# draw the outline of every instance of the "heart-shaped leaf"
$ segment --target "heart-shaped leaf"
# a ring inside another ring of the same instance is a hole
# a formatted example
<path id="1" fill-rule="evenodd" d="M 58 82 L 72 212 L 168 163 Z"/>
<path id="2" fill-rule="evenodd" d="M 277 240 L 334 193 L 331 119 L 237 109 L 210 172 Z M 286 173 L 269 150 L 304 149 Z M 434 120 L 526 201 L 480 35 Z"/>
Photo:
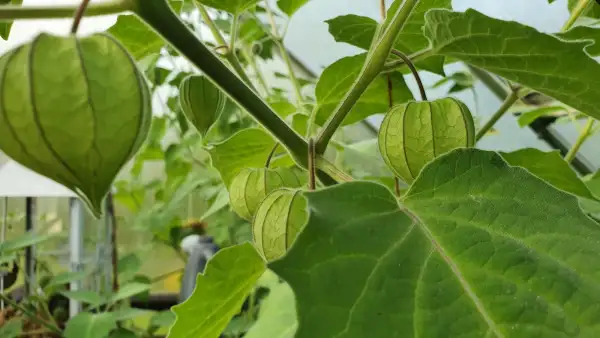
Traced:
<path id="1" fill-rule="evenodd" d="M 497 74 L 511 81 L 518 83 L 556 99 L 595 118 L 600 118 L 600 107 L 597 100 L 600 95 L 600 64 L 591 58 L 584 50 L 589 43 L 584 41 L 568 42 L 551 35 L 542 33 L 532 28 L 516 22 L 500 20 L 488 17 L 470 8 L 465 13 L 442 10 L 432 10 L 426 14 L 425 34 L 431 41 L 433 49 L 436 53 L 457 59 Z"/>
<path id="2" fill-rule="evenodd" d="M 150 94 L 142 74 L 138 70 L 133 59 L 115 39 L 105 34 L 97 34 L 83 38 L 54 36 L 42 33 L 30 43 L 21 46 L 5 54 L 0 61 L 0 149 L 17 162 L 71 189 L 86 201 L 95 216 L 102 214 L 102 202 L 120 168 L 137 152 L 148 132 L 151 117 Z"/>
<path id="3" fill-rule="evenodd" d="M 522 337 L 592 337 L 600 335 L 600 260 L 600 226 L 582 213 L 574 196 L 554 188 L 522 168 L 509 166 L 497 153 L 471 149 L 459 149 L 439 158 L 424 168 L 400 205 L 392 193 L 382 185 L 366 182 L 347 183 L 316 192 L 306 193 L 310 210 L 309 222 L 286 256 L 269 266 L 291 285 L 296 295 L 299 325 L 296 337 Z"/>

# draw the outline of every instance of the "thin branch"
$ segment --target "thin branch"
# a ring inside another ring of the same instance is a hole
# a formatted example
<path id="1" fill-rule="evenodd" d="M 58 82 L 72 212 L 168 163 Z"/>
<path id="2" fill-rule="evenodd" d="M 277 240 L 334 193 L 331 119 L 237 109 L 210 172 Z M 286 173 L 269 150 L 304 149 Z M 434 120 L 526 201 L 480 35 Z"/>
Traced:
<path id="1" fill-rule="evenodd" d="M 239 19 L 239 15 L 234 14 L 231 26 L 230 38 L 229 49 L 229 53 L 235 54 L 235 45 L 238 33 Z"/>
<path id="2" fill-rule="evenodd" d="M 308 189 L 313 192 L 316 188 L 316 155 L 314 139 L 311 137 L 308 141 L 309 152 L 308 156 L 308 171 L 309 175 L 308 184 Z"/>
<path id="3" fill-rule="evenodd" d="M 564 158 L 566 162 L 570 163 L 574 160 L 581 147 L 585 142 L 592 134 L 592 130 L 595 122 L 594 118 L 589 117 L 586 124 L 575 143 Z"/>
<path id="4" fill-rule="evenodd" d="M 514 104 L 514 103 L 518 101 L 519 97 L 516 91 L 512 91 L 506 98 L 500 107 L 493 115 L 487 123 L 477 132 L 476 137 L 476 141 L 478 141 L 486 135 L 487 133 L 495 124 Z"/>
<path id="5" fill-rule="evenodd" d="M 401 58 L 404 62 L 409 68 L 413 75 L 418 85 L 422 101 L 427 101 L 427 97 L 426 93 L 425 88 L 418 72 L 418 71 L 410 59 L 403 53 L 395 49 L 392 49 L 392 54 L 393 54 Z"/>
<path id="6" fill-rule="evenodd" d="M 395 60 L 387 62 L 382 69 L 382 73 L 388 73 L 396 71 L 402 71 L 407 65 L 404 60 L 400 59 L 399 60 Z M 436 54 L 431 48 L 428 48 L 423 50 L 415 52 L 407 57 L 414 63 L 424 60 Z"/>
<path id="7" fill-rule="evenodd" d="M 265 163 L 265 168 L 269 168 L 273 157 L 275 153 L 279 146 L 279 143 L 276 143 L 269 154 Z"/>
<path id="8" fill-rule="evenodd" d="M 265 0 L 265 9 L 267 13 L 271 26 L 272 33 L 274 41 L 278 47 L 281 55 L 286 65 L 291 82 L 294 89 L 295 94 L 298 107 L 302 109 L 303 103 L 303 97 L 301 91 L 301 86 L 297 78 L 288 52 L 283 43 L 283 39 L 279 34 L 275 19 L 268 0 Z"/>
<path id="9" fill-rule="evenodd" d="M 19 310 L 25 314 L 30 320 L 39 324 L 45 327 L 52 332 L 57 333 L 55 334 L 61 335 L 62 331 L 57 327 L 50 323 L 38 317 L 37 314 L 31 312 L 27 309 L 14 301 L 4 293 L 0 293 L 0 299 L 12 306 L 14 308 Z"/>
<path id="10" fill-rule="evenodd" d="M 208 27 L 211 31 L 215 40 L 219 46 L 218 48 L 227 48 L 224 56 L 228 62 L 230 64 L 237 74 L 250 88 L 255 89 L 251 81 L 246 73 L 244 69 L 241 65 L 235 54 L 228 45 L 223 36 L 220 32 L 213 20 L 211 19 L 209 14 L 205 7 L 196 1 L 192 1 L 195 5 L 199 12 L 204 22 Z"/>
<path id="11" fill-rule="evenodd" d="M 71 5 L 47 6 L 31 6 L 9 5 L 2 5 L 0 8 L 0 21 L 11 21 L 23 19 L 43 19 L 66 18 L 72 18 L 79 7 Z M 115 14 L 122 12 L 134 10 L 132 7 L 132 1 L 118 0 L 111 0 L 113 1 L 95 3 L 88 6 L 86 12 L 86 16 L 97 16 Z"/>
<path id="12" fill-rule="evenodd" d="M 90 2 L 90 0 L 82 0 L 82 1 L 74 15 L 73 21 L 71 29 L 71 34 L 76 34 L 78 30 L 81 21 Z"/>
<path id="13" fill-rule="evenodd" d="M 579 0 L 576 5 L 571 12 L 571 14 L 561 30 L 562 32 L 566 32 L 568 30 L 574 25 L 577 20 L 584 12 L 590 5 L 593 1 L 591 0 Z"/>

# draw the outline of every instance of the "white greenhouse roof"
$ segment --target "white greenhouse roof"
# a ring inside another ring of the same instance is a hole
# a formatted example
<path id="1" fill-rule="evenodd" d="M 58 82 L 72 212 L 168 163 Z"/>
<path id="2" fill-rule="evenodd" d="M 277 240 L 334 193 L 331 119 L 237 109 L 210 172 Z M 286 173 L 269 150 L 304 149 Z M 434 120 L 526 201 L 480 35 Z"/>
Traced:
<path id="1" fill-rule="evenodd" d="M 7 160 L 4 164 L 0 159 L 0 197 L 75 197 L 75 194 L 63 186 L 32 171 L 11 160 Z"/>

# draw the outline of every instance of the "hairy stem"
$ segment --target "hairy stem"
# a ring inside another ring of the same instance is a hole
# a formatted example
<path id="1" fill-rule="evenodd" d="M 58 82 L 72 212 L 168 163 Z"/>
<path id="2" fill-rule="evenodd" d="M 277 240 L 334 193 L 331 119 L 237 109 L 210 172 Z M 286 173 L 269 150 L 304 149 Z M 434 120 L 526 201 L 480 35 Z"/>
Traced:
<path id="1" fill-rule="evenodd" d="M 268 0 L 264 2 L 264 3 L 271 27 L 272 31 L 273 39 L 276 44 L 283 59 L 286 65 L 288 71 L 288 75 L 292 84 L 296 98 L 297 103 L 298 107 L 302 107 L 303 103 L 303 99 L 301 91 L 301 87 L 297 78 L 288 52 L 283 43 L 283 39 L 280 35 Z"/>
<path id="2" fill-rule="evenodd" d="M 396 39 L 419 0 L 406 0 L 394 15 L 392 19 L 385 25 L 385 29 L 377 37 L 367 56 L 364 66 L 353 85 L 340 104 L 335 110 L 321 131 L 316 144 L 316 150 L 318 154 L 323 154 L 329 142 L 347 115 L 358 100 L 372 82 L 381 72 L 392 49 Z"/>
<path id="3" fill-rule="evenodd" d="M 36 6 L 35 6 L 2 5 L 0 8 L 0 21 L 10 21 L 22 19 L 42 19 L 65 18 L 72 18 L 78 9 L 79 5 Z M 122 12 L 135 10 L 134 6 L 135 2 L 128 0 L 112 0 L 112 1 L 90 4 L 85 12 L 86 16 L 96 16 L 114 14 Z"/>
<path id="4" fill-rule="evenodd" d="M 487 133 L 495 124 L 514 104 L 519 98 L 519 97 L 516 91 L 512 91 L 506 98 L 500 107 L 486 123 L 476 134 L 476 141 L 478 141 L 486 135 Z"/>
<path id="5" fill-rule="evenodd" d="M 422 101 L 427 101 L 427 97 L 426 93 L 425 88 L 418 72 L 418 71 L 411 60 L 403 53 L 397 50 L 393 49 L 392 52 L 395 55 L 401 58 L 404 62 L 409 68 L 413 75 L 417 83 Z"/>
<path id="6" fill-rule="evenodd" d="M 570 163 L 574 160 L 577 154 L 581 147 L 589 137 L 593 134 L 592 131 L 595 121 L 591 116 L 587 121 L 585 126 L 575 143 L 564 158 L 566 162 Z"/>
<path id="7" fill-rule="evenodd" d="M 584 12 L 590 5 L 593 1 L 591 0 L 579 0 L 574 8 L 571 12 L 570 16 L 562 28 L 562 32 L 564 32 L 568 30 L 574 25 L 577 20 Z"/>
<path id="8" fill-rule="evenodd" d="M 217 27 L 204 6 L 200 4 L 196 1 L 192 1 L 196 6 L 204 22 L 208 27 L 211 31 L 212 35 L 219 46 L 228 46 L 224 38 Z M 236 56 L 232 48 L 233 47 L 228 47 L 226 53 L 225 51 L 224 56 L 228 62 L 232 67 L 241 79 L 249 86 L 254 89 L 251 81 L 244 70 Z"/>

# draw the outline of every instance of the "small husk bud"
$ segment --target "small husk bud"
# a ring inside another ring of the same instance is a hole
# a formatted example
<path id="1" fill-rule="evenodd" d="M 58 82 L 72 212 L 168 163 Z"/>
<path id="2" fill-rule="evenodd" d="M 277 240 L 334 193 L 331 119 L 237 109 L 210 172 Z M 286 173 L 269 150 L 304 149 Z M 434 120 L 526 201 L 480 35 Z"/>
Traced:
<path id="1" fill-rule="evenodd" d="M 83 37 L 70 36 L 62 37 L 41 33 L 32 42 L 19 46 L 0 57 L 0 150 L 22 165 L 63 185 L 78 194 L 88 205 L 95 216 L 100 217 L 104 200 L 114 179 L 120 170 L 139 149 L 148 132 L 151 118 L 151 100 L 146 81 L 133 59 L 118 41 L 104 33 Z"/>
<path id="2" fill-rule="evenodd" d="M 276 169 L 256 168 L 246 168 L 236 175 L 229 186 L 230 200 L 230 204 L 233 210 L 241 217 L 249 221 L 251 221 L 259 205 L 262 201 L 271 191 L 284 187 L 298 187 L 300 182 L 295 174 L 289 173 L 290 169 L 280 168 Z"/>
<path id="3" fill-rule="evenodd" d="M 270 261 L 277 259 L 284 255 L 293 243 L 299 233 L 307 222 L 308 215 L 307 210 L 307 202 L 300 190 L 284 189 L 274 190 L 266 197 L 257 209 L 252 225 L 253 238 L 256 246 L 266 259 Z"/>
<path id="4" fill-rule="evenodd" d="M 379 130 L 379 146 L 383 159 L 395 174 L 407 183 L 412 183 L 425 165 L 441 155 L 457 148 L 473 147 L 475 140 L 475 130 L 472 116 L 465 104 L 453 98 L 444 98 L 439 100 L 420 102 L 411 102 L 393 107 L 386 115 Z"/>
<path id="5" fill-rule="evenodd" d="M 180 87 L 180 105 L 184 114 L 188 120 L 200 134 L 204 137 L 219 118 L 225 109 L 227 97 L 213 82 L 203 75 L 191 75 L 182 80 Z"/>

